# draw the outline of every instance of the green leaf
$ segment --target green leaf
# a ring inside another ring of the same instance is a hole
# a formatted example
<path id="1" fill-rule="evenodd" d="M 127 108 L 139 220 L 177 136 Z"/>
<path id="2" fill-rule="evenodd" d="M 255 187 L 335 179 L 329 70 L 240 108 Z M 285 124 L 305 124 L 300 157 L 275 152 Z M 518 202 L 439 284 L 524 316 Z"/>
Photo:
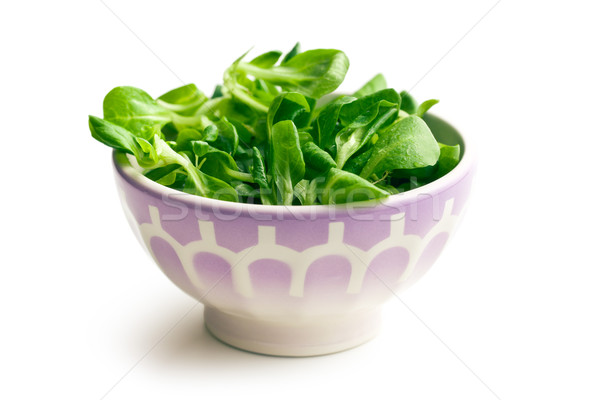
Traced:
<path id="1" fill-rule="evenodd" d="M 216 128 L 216 135 L 214 140 L 209 140 L 210 138 L 211 132 L 205 132 L 206 140 L 211 141 L 213 146 L 232 155 L 234 155 L 238 147 L 239 139 L 235 126 L 229 122 L 226 118 L 223 118 L 212 125 Z M 212 133 L 215 131 L 211 129 Z"/>
<path id="2" fill-rule="evenodd" d="M 435 165 L 431 165 L 423 167 L 410 169 L 396 169 L 391 172 L 391 176 L 395 178 L 406 179 L 411 179 L 415 178 L 421 180 L 426 180 L 431 178 L 435 173 L 437 168 L 437 164 Z"/>
<path id="3" fill-rule="evenodd" d="M 261 68 L 269 68 L 276 64 L 280 58 L 283 52 L 277 51 L 269 51 L 258 56 L 249 62 L 251 64 Z"/>
<path id="4" fill-rule="evenodd" d="M 338 119 L 340 111 L 343 106 L 356 100 L 354 97 L 344 96 L 328 104 L 319 114 L 314 123 L 313 132 L 314 132 L 313 137 L 316 143 L 323 149 L 333 153 L 334 144 L 338 126 Z"/>
<path id="5" fill-rule="evenodd" d="M 165 164 L 177 164 L 183 167 L 188 176 L 185 182 L 184 192 L 199 195 L 205 197 L 227 201 L 238 202 L 237 192 L 227 183 L 219 179 L 206 174 L 197 169 L 185 154 L 180 154 L 176 152 L 163 140 L 156 136 L 154 138 L 154 145 L 157 151 L 159 157 Z"/>
<path id="6" fill-rule="evenodd" d="M 363 114 L 357 115 L 354 120 L 345 128 L 338 133 L 335 140 L 337 149 L 336 158 L 337 167 L 342 169 L 348 159 L 370 141 L 374 134 L 394 120 L 398 114 L 398 106 L 385 100 L 382 100 L 365 110 Z"/>
<path id="7" fill-rule="evenodd" d="M 364 151 L 359 154 L 356 154 L 349 159 L 344 165 L 343 170 L 359 175 L 364 166 L 368 160 L 371 156 L 373 151 L 372 147 Z"/>
<path id="8" fill-rule="evenodd" d="M 264 92 L 264 96 L 262 93 L 261 97 L 267 100 L 271 98 L 271 96 L 277 96 L 281 91 L 274 85 L 263 80 L 259 79 L 258 78 L 255 82 L 255 91 L 261 93 L 259 92 Z"/>
<path id="9" fill-rule="evenodd" d="M 156 100 L 157 104 L 166 109 L 173 112 L 188 116 L 193 115 L 200 106 L 209 99 L 197 88 L 195 84 L 188 84 L 172 90 L 162 95 Z"/>
<path id="10" fill-rule="evenodd" d="M 405 182 L 401 184 L 397 187 L 401 190 L 409 190 L 426 184 L 434 181 L 444 176 L 459 164 L 461 150 L 459 145 L 450 146 L 438 142 L 440 150 L 440 155 L 438 161 L 434 166 L 430 166 L 408 170 L 396 170 L 391 175 L 396 179 L 400 179 Z"/>
<path id="11" fill-rule="evenodd" d="M 351 96 L 358 98 L 369 95 L 387 88 L 387 82 L 382 74 L 377 74 L 357 91 Z"/>
<path id="12" fill-rule="evenodd" d="M 260 194 L 261 200 L 263 204 L 272 205 L 278 204 L 272 186 L 269 182 L 267 178 L 264 161 L 261 153 L 257 147 L 253 147 L 253 165 L 251 173 L 255 183 L 259 185 L 260 190 Z"/>
<path id="13" fill-rule="evenodd" d="M 93 138 L 106 145 L 112 148 L 134 155 L 137 161 L 141 166 L 146 167 L 156 164 L 157 160 L 156 152 L 150 143 L 136 136 L 128 130 L 113 123 L 94 116 L 89 116 L 89 127 Z"/>
<path id="14" fill-rule="evenodd" d="M 318 179 L 308 180 L 309 179 L 304 179 L 297 183 L 294 189 L 294 195 L 298 200 L 301 205 L 313 205 L 318 204 L 318 183 L 323 180 L 324 180 L 324 176 L 319 176 Z"/>
<path id="15" fill-rule="evenodd" d="M 318 190 L 320 182 L 325 181 L 325 176 L 318 176 L 311 180 L 309 184 L 304 193 L 303 205 L 312 205 L 318 203 Z"/>
<path id="16" fill-rule="evenodd" d="M 254 81 L 250 80 L 240 68 L 240 65 L 246 65 L 250 68 L 254 68 L 260 70 L 268 70 L 269 68 L 265 69 L 250 63 L 242 63 L 241 61 L 248 52 L 247 52 L 233 62 L 231 66 L 226 70 L 223 77 L 224 85 L 227 90 L 233 98 L 251 108 L 260 114 L 266 113 L 272 96 L 267 96 L 268 100 L 255 97 L 252 90 L 256 88 Z M 263 96 L 268 94 L 263 92 Z"/>
<path id="17" fill-rule="evenodd" d="M 207 141 L 209 142 L 213 142 L 217 139 L 219 134 L 219 130 L 215 124 L 211 124 L 205 128 L 202 134 L 202 139 Z"/>
<path id="18" fill-rule="evenodd" d="M 297 129 L 292 121 L 287 120 L 276 123 L 272 128 L 271 155 L 271 160 L 270 167 L 282 205 L 292 205 L 294 196 L 293 187 L 303 178 L 305 171 L 305 166 L 299 142 Z"/>
<path id="19" fill-rule="evenodd" d="M 200 171 L 230 183 L 233 181 L 241 180 L 234 174 L 238 171 L 237 165 L 232 157 L 226 153 L 218 150 L 214 152 L 209 152 L 203 157 L 204 161 L 201 165 Z"/>
<path id="20" fill-rule="evenodd" d="M 267 113 L 270 103 L 270 99 L 267 100 L 255 97 L 251 91 L 235 82 L 228 84 L 227 88 L 235 99 L 243 103 L 251 108 L 260 114 Z"/>
<path id="21" fill-rule="evenodd" d="M 385 171 L 399 169 L 408 169 L 419 168 L 435 164 L 439 158 L 440 150 L 438 144 L 426 123 L 420 118 L 416 116 L 409 116 L 395 123 L 379 134 L 379 138 L 374 146 L 372 155 L 361 172 L 360 177 L 367 178 L 373 174 L 377 175 Z"/>
<path id="22" fill-rule="evenodd" d="M 169 111 L 158 105 L 152 97 L 141 89 L 127 86 L 121 86 L 113 89 L 105 96 L 103 104 L 104 119 L 128 130 L 136 136 L 149 140 L 166 124 L 172 120 Z"/>
<path id="23" fill-rule="evenodd" d="M 275 97 L 269 108 L 267 115 L 267 123 L 270 130 L 275 123 L 285 120 L 289 120 L 293 121 L 296 127 L 305 127 L 310 121 L 312 107 L 314 107 L 315 103 L 314 99 L 306 98 L 303 94 L 292 92 L 285 92 Z"/>
<path id="24" fill-rule="evenodd" d="M 221 116 L 225 116 L 231 123 L 234 120 L 247 125 L 254 125 L 259 117 L 257 112 L 246 104 L 232 97 L 228 97 L 222 100 L 219 104 L 213 107 L 214 114 L 217 114 Z"/>
<path id="25" fill-rule="evenodd" d="M 156 163 L 157 159 L 157 154 L 155 149 L 152 144 L 145 139 L 137 137 L 135 139 L 137 143 L 140 147 L 144 155 L 145 160 L 142 162 L 145 163 L 150 159 L 152 164 Z"/>
<path id="26" fill-rule="evenodd" d="M 239 197 L 242 197 L 248 199 L 253 199 L 259 196 L 259 191 L 255 188 L 252 186 L 242 182 L 238 182 L 233 184 L 234 189 L 235 189 L 238 194 Z"/>
<path id="27" fill-rule="evenodd" d="M 223 89 L 223 85 L 219 84 L 218 83 L 215 87 L 211 96 L 211 99 L 214 99 L 219 98 L 224 96 Z"/>
<path id="28" fill-rule="evenodd" d="M 301 52 L 300 44 L 298 41 L 294 46 L 284 57 L 282 61 L 282 63 L 284 63 L 288 61 Z"/>
<path id="29" fill-rule="evenodd" d="M 251 173 L 252 163 L 252 148 L 245 145 L 243 147 L 241 144 L 235 154 L 235 160 L 239 170 L 242 172 Z"/>
<path id="30" fill-rule="evenodd" d="M 220 179 L 226 182 L 230 183 L 234 181 L 240 181 L 253 182 L 253 179 L 251 175 L 239 171 L 238 167 L 233 157 L 229 154 L 223 151 L 217 149 L 202 141 L 195 141 L 193 144 L 193 153 L 199 160 L 200 170 L 205 173 Z"/>
<path id="31" fill-rule="evenodd" d="M 438 103 L 439 103 L 439 100 L 435 99 L 430 99 L 420 104 L 415 113 L 417 116 L 421 117 L 433 106 Z"/>
<path id="32" fill-rule="evenodd" d="M 197 130 L 192 128 L 188 128 L 179 132 L 176 138 L 176 151 L 192 151 L 191 142 L 199 140 L 205 140 L 205 135 Z"/>
<path id="33" fill-rule="evenodd" d="M 400 93 L 401 99 L 400 109 L 411 115 L 416 113 L 417 109 L 417 103 L 415 99 L 406 91 L 403 91 Z"/>
<path id="34" fill-rule="evenodd" d="M 177 137 L 178 133 L 178 131 L 175 126 L 172 122 L 165 124 L 161 129 L 161 133 L 162 133 L 161 137 L 167 140 L 175 141 Z"/>
<path id="35" fill-rule="evenodd" d="M 224 201 L 237 202 L 239 201 L 238 195 L 234 188 L 225 182 L 202 172 L 196 169 L 188 171 L 188 177 L 185 183 L 184 191 L 188 193 Z"/>
<path id="36" fill-rule="evenodd" d="M 294 187 L 294 195 L 299 201 L 301 205 L 308 205 L 310 204 L 306 204 L 306 197 L 310 181 L 306 179 L 301 179 Z"/>
<path id="37" fill-rule="evenodd" d="M 343 80 L 349 67 L 349 62 L 345 54 L 341 50 L 327 49 L 319 49 L 301 52 L 280 65 L 270 68 L 261 68 L 248 63 L 239 62 L 237 68 L 241 71 L 251 75 L 258 79 L 262 79 L 275 85 L 281 86 L 284 90 L 298 92 L 309 97 L 317 98 L 336 90 Z"/>
<path id="38" fill-rule="evenodd" d="M 384 183 L 378 183 L 374 185 L 387 192 L 388 192 L 389 195 L 392 195 L 400 193 L 400 191 L 395 187 L 391 185 Z"/>
<path id="39" fill-rule="evenodd" d="M 346 171 L 335 168 L 329 170 L 321 195 L 323 204 L 339 204 L 376 199 L 388 196 L 388 192 L 376 186 L 356 175 Z"/>
<path id="40" fill-rule="evenodd" d="M 313 141 L 309 141 L 301 145 L 301 149 L 305 165 L 306 171 L 311 170 L 311 175 L 315 176 L 327 173 L 329 169 L 335 167 L 336 163 L 330 155 L 319 147 Z"/>
<path id="41" fill-rule="evenodd" d="M 342 125 L 347 126 L 354 123 L 357 126 L 364 125 L 372 121 L 377 114 L 378 108 L 373 107 L 378 104 L 379 104 L 383 101 L 388 102 L 387 106 L 397 105 L 401 102 L 400 97 L 396 91 L 392 89 L 385 89 L 357 99 L 349 103 L 343 105 L 343 106 L 339 113 L 339 118 Z"/>
<path id="42" fill-rule="evenodd" d="M 254 126 L 238 121 L 234 119 L 228 119 L 230 123 L 234 126 L 238 135 L 239 143 L 240 146 L 244 145 L 243 146 L 248 149 L 251 149 L 251 146 L 248 144 L 257 136 Z"/>
<path id="43" fill-rule="evenodd" d="M 211 144 L 201 140 L 190 141 L 189 145 L 191 145 L 192 152 L 194 156 L 200 159 L 206 155 L 208 153 L 212 151 L 219 152 L 223 152 L 209 145 Z M 198 164 L 200 163 L 195 163 Z"/>
<path id="44" fill-rule="evenodd" d="M 299 129 L 298 132 L 300 145 L 302 146 L 307 143 L 310 142 L 314 142 L 314 140 L 310 133 L 305 129 Z"/>
<path id="45" fill-rule="evenodd" d="M 460 145 L 450 146 L 440 143 L 438 143 L 440 150 L 440 155 L 437 164 L 437 168 L 435 176 L 435 180 L 445 175 L 457 166 L 460 160 L 461 149 Z"/>
<path id="46" fill-rule="evenodd" d="M 174 181 L 170 183 L 166 183 L 162 180 L 171 175 L 176 171 L 178 171 L 181 167 L 177 164 L 171 164 L 164 166 L 149 170 L 144 173 L 146 177 L 154 181 L 161 181 L 160 183 L 168 186 L 174 182 Z"/>
<path id="47" fill-rule="evenodd" d="M 167 186 L 171 186 L 175 184 L 180 174 L 178 173 L 179 169 L 176 169 L 176 170 L 156 180 L 156 182 L 162 185 Z"/>
<path id="48" fill-rule="evenodd" d="M 100 118 L 89 115 L 89 127 L 93 138 L 106 145 L 112 148 L 126 152 L 135 155 L 136 151 L 142 151 L 136 140 L 136 136 L 126 129 Z"/>
<path id="49" fill-rule="evenodd" d="M 195 129 L 202 131 L 220 119 L 220 110 L 224 107 L 224 103 L 228 103 L 229 97 L 218 97 L 220 98 L 211 99 L 204 101 L 194 112 L 191 116 L 171 112 L 173 123 L 177 130 L 181 131 L 188 128 Z"/>
<path id="50" fill-rule="evenodd" d="M 262 187 L 267 188 L 269 187 L 265 169 L 264 161 L 262 155 L 257 147 L 253 147 L 253 165 L 252 174 L 254 181 Z"/>

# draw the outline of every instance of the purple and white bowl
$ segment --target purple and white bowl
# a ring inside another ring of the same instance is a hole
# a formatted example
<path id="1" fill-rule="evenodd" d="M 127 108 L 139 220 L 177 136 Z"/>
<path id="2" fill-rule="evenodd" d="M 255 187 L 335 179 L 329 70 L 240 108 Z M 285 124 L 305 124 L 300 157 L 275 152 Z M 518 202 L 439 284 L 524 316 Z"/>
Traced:
<path id="1" fill-rule="evenodd" d="M 447 144 L 460 144 L 463 152 L 459 165 L 444 177 L 420 188 L 388 197 L 383 201 L 331 206 L 271 206 L 225 202 L 186 194 L 163 186 L 143 176 L 126 155 L 115 152 L 113 156 L 117 183 L 126 215 L 135 234 L 167 277 L 182 290 L 205 305 L 205 326 L 219 339 L 238 348 L 265 354 L 292 356 L 310 356 L 341 351 L 361 344 L 375 336 L 379 327 L 381 305 L 396 292 L 409 287 L 429 269 L 440 254 L 463 214 L 473 174 L 473 156 L 470 144 L 450 125 L 436 116 L 427 116 L 427 121 L 437 139 Z"/>

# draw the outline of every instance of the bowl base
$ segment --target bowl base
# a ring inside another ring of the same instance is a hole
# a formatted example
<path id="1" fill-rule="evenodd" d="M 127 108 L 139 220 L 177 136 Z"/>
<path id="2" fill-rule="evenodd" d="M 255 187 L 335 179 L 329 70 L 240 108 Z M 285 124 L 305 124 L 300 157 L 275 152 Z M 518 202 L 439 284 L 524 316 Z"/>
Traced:
<path id="1" fill-rule="evenodd" d="M 352 348 L 364 343 L 375 337 L 380 328 L 381 316 L 380 307 L 363 312 L 344 315 L 340 317 L 329 317 L 316 319 L 262 320 L 230 314 L 211 307 L 205 307 L 204 316 L 206 327 L 216 338 L 234 347 L 252 352 L 270 355 L 299 357 L 322 355 L 338 352 Z"/>

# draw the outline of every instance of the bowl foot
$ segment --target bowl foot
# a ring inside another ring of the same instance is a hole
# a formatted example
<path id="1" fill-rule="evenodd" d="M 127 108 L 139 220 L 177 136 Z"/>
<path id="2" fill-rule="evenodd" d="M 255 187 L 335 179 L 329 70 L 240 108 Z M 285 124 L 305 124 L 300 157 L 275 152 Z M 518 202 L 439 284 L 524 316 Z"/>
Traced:
<path id="1" fill-rule="evenodd" d="M 328 354 L 350 349 L 366 342 L 374 337 L 379 331 L 381 317 L 379 308 L 374 309 L 363 312 L 350 314 L 339 317 L 331 317 L 315 319 L 305 319 L 299 318 L 282 320 L 262 320 L 230 314 L 211 307 L 205 307 L 204 317 L 207 328 L 218 339 L 232 346 L 252 352 L 280 356 L 312 356 Z"/>

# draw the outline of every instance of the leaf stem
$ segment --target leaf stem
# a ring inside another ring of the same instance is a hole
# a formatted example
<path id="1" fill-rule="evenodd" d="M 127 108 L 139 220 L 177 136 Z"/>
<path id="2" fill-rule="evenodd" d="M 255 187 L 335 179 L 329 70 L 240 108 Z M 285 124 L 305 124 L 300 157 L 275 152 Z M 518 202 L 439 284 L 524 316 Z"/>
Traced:
<path id="1" fill-rule="evenodd" d="M 253 183 L 255 182 L 251 174 L 233 170 L 228 168 L 228 172 L 227 170 L 228 175 L 234 179 L 245 182 Z"/>
<path id="2" fill-rule="evenodd" d="M 270 108 L 256 100 L 255 98 L 248 94 L 243 90 L 237 87 L 231 89 L 232 95 L 248 105 L 258 111 L 266 114 Z"/>
<path id="3" fill-rule="evenodd" d="M 276 67 L 268 69 L 258 67 L 254 65 L 245 62 L 241 62 L 237 64 L 237 69 L 238 69 L 259 79 L 272 80 L 294 80 L 298 76 L 293 73 L 288 73 L 285 67 Z"/>

